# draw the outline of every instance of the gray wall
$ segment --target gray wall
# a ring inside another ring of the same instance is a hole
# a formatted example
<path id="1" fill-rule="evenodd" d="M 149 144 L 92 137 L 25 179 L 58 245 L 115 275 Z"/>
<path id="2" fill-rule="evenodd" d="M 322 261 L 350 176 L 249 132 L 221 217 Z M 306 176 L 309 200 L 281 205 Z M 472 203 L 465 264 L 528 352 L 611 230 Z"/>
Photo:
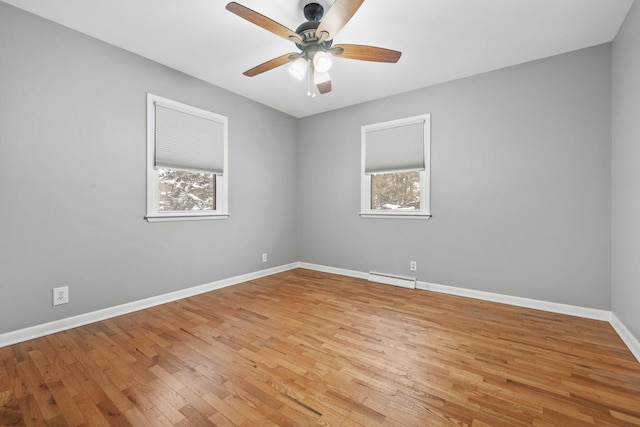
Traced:
<path id="1" fill-rule="evenodd" d="M 296 119 L 150 61 L 52 23 L 0 2 L 0 294 L 0 333 L 5 332 L 296 261 L 295 223 Z M 144 221 L 146 185 L 146 91 L 229 116 L 229 201 L 231 218 L 227 220 L 150 224 Z M 71 304 L 52 308 L 51 288 L 69 284 Z M 269 264 L 261 263 L 261 253 L 269 252 Z"/>
<path id="2" fill-rule="evenodd" d="M 612 306 L 614 314 L 622 321 L 630 332 L 640 341 L 640 107 L 640 4 L 635 2 L 614 42 L 613 55 L 613 237 Z"/>
<path id="3" fill-rule="evenodd" d="M 407 275 L 409 260 L 418 261 L 417 278 L 422 281 L 602 309 L 611 309 L 611 45 L 599 46 L 320 115 L 298 120 L 137 56 L 0 3 L 0 293 L 0 333 L 292 262 L 301 261 L 361 271 L 372 270 Z M 149 224 L 145 222 L 145 99 L 146 91 L 228 116 L 230 125 L 230 220 Z M 425 113 L 432 113 L 432 220 L 359 219 L 360 192 L 360 126 Z M 632 192 L 640 177 L 632 162 L 639 159 L 637 113 L 638 86 L 638 5 L 615 45 L 615 160 L 614 311 L 638 337 L 640 328 L 632 300 L 638 301 L 640 239 L 629 239 L 639 227 L 640 207 Z M 51 307 L 51 287 L 70 285 L 70 305 Z M 269 264 L 260 263 L 260 253 L 269 252 Z"/>
<path id="4" fill-rule="evenodd" d="M 411 276 L 409 260 L 418 261 L 417 280 L 490 292 L 601 309 L 610 309 L 611 245 L 611 44 L 606 44 L 299 120 L 298 154 L 299 257 L 301 261 L 361 271 L 377 271 Z M 360 126 L 425 113 L 432 113 L 432 220 L 363 219 L 358 217 L 360 194 Z"/>

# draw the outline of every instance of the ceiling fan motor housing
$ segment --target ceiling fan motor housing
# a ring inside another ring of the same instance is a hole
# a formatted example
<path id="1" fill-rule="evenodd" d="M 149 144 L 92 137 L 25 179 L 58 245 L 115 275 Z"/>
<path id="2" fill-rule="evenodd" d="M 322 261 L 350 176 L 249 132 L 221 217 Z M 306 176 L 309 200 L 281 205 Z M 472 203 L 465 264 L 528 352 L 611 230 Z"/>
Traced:
<path id="1" fill-rule="evenodd" d="M 304 44 L 296 43 L 296 46 L 300 49 L 304 51 L 307 47 L 314 45 L 326 49 L 330 48 L 332 44 L 332 40 L 324 41 L 320 43 L 316 31 L 320 23 L 319 21 L 308 21 L 303 23 L 297 28 L 296 33 L 301 36 Z"/>

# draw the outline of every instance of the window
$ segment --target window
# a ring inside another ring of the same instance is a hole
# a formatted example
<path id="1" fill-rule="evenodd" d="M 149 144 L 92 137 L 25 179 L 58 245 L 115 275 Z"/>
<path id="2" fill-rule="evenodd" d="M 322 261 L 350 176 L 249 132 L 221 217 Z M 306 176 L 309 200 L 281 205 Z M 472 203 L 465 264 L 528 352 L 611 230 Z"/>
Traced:
<path id="1" fill-rule="evenodd" d="M 430 155 L 430 113 L 419 116 L 365 126 L 361 129 L 362 162 L 361 217 L 424 218 L 430 217 L 430 175 L 429 171 Z"/>
<path id="2" fill-rule="evenodd" d="M 147 94 L 147 221 L 167 221 L 224 218 L 228 218 L 227 195 L 228 180 L 227 153 L 228 122 L 226 117 L 150 94 Z"/>

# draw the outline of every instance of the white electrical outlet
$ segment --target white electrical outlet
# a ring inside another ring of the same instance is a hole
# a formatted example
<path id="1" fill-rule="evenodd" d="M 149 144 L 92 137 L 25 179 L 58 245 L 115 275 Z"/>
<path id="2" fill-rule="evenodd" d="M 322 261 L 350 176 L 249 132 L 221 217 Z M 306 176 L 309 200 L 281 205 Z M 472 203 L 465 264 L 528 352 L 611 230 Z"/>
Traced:
<path id="1" fill-rule="evenodd" d="M 263 263 L 267 262 L 267 253 L 263 253 L 262 256 L 262 261 Z"/>
<path id="2" fill-rule="evenodd" d="M 417 271 L 417 265 L 416 261 L 410 261 L 410 270 L 413 271 Z"/>
<path id="3" fill-rule="evenodd" d="M 53 288 L 53 306 L 70 303 L 69 302 L 69 287 L 67 286 L 62 286 L 64 287 Z"/>

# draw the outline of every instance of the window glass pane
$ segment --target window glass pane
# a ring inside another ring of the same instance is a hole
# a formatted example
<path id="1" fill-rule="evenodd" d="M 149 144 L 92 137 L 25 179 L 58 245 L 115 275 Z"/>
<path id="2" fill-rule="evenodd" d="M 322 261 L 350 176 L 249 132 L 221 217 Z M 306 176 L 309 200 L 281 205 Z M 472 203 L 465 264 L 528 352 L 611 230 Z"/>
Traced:
<path id="1" fill-rule="evenodd" d="M 420 172 L 404 172 L 377 174 L 371 174 L 371 210 L 420 210 Z"/>
<path id="2" fill-rule="evenodd" d="M 164 168 L 158 168 L 159 196 L 159 212 L 176 211 L 187 211 L 204 210 L 211 211 L 216 210 L 215 201 L 216 176 L 214 173 L 202 172 L 196 172 Z"/>

